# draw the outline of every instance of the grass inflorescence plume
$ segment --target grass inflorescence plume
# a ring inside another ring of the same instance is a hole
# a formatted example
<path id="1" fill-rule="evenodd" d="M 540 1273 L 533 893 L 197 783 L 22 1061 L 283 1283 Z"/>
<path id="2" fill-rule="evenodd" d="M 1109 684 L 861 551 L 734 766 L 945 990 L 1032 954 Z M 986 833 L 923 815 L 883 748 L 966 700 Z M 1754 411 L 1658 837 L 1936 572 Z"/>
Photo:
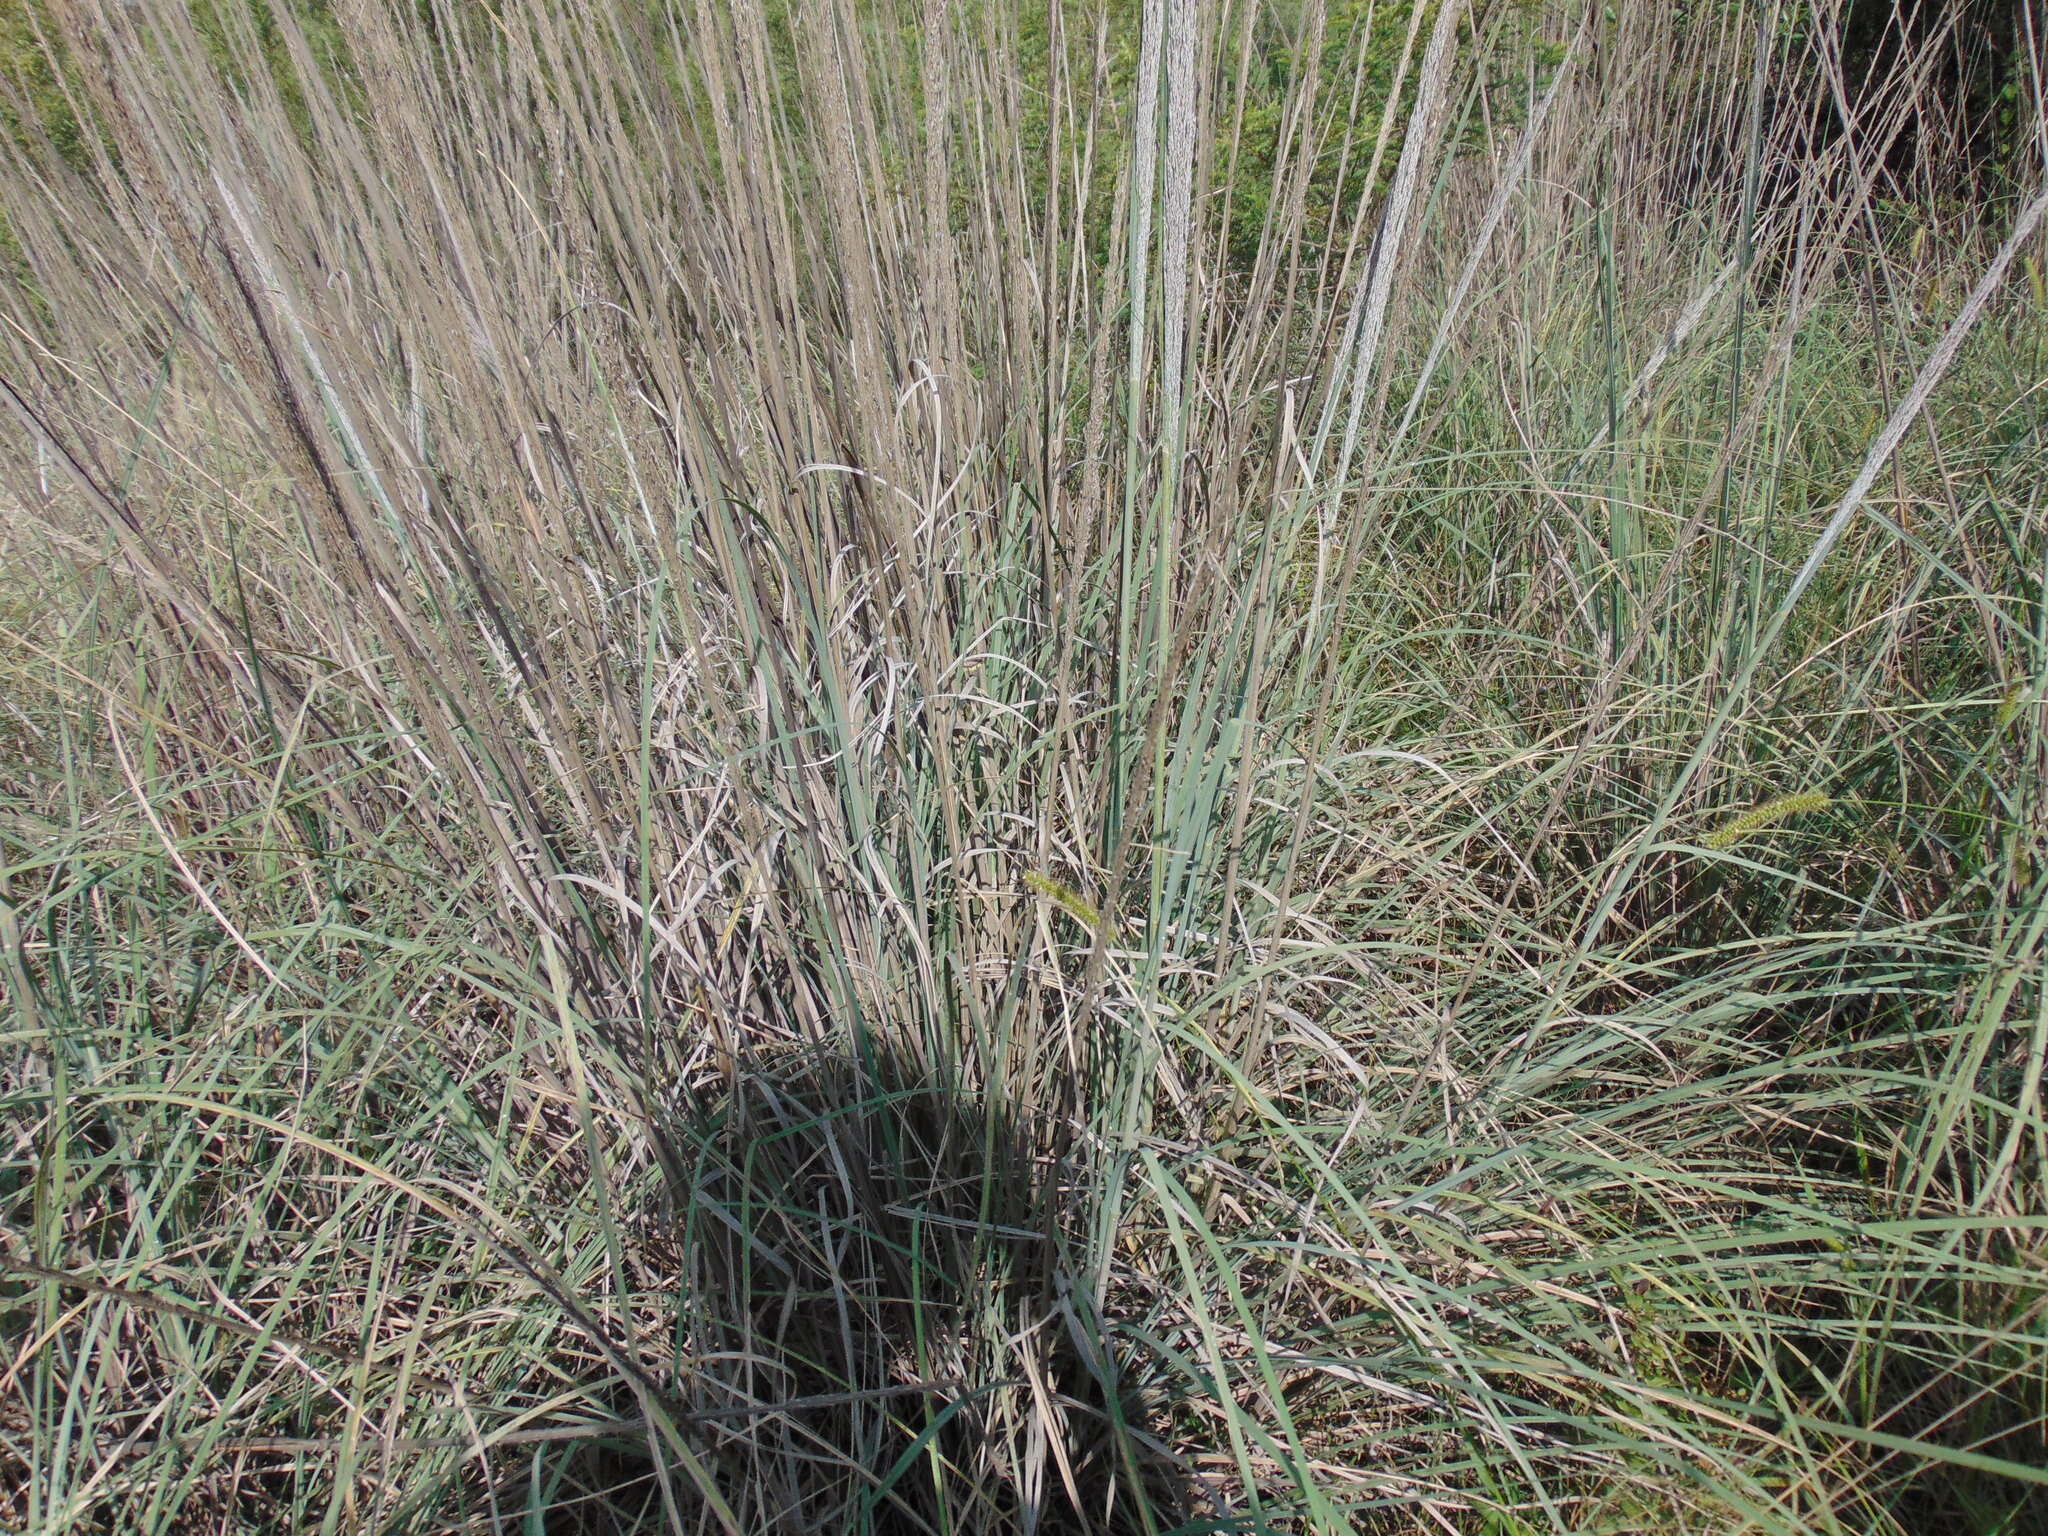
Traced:
<path id="1" fill-rule="evenodd" d="M 1799 792 L 1776 796 L 1729 817 L 1704 837 L 1703 846 L 1717 851 L 1732 847 L 1754 833 L 1784 824 L 1796 818 L 1829 809 L 1834 803 L 1829 796 L 1815 792 Z"/>

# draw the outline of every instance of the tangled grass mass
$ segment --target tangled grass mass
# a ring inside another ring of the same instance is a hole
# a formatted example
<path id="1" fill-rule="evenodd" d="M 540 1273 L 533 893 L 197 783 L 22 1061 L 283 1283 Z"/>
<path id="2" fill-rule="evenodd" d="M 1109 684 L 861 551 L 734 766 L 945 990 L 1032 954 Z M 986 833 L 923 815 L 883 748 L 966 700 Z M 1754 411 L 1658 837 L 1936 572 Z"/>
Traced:
<path id="1" fill-rule="evenodd" d="M 2048 1530 L 2048 443 L 2042 5 L 2023 0 L 0 0 L 0 1529 L 39 1536 L 1190 1535 L 2024 1536 Z"/>

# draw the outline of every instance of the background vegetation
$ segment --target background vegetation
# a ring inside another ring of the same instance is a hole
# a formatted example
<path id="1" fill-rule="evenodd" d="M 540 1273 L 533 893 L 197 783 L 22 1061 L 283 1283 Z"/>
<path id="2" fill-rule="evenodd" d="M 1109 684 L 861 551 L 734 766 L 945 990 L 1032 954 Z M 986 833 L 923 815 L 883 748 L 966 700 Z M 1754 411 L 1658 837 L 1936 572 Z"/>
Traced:
<path id="1" fill-rule="evenodd" d="M 1389 1532 L 2008 1533 L 2046 1529 L 2048 513 L 2043 506 L 2042 22 L 2037 7 L 1194 0 L 42 1 L 3 8 L 5 281 L 0 281 L 0 972 L 0 1523 L 29 1532 Z"/>

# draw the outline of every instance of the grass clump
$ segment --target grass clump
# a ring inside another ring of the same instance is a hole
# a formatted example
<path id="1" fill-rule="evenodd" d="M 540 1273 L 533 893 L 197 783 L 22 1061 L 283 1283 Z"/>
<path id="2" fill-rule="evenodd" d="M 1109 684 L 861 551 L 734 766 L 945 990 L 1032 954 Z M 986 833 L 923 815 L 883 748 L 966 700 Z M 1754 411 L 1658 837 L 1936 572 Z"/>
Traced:
<path id="1" fill-rule="evenodd" d="M 0 1063 L 0 1520 L 27 1531 L 1021 1532 L 2026 1532 L 2043 1518 L 2044 587 L 2040 413 L 2039 134 L 2007 112 L 1997 152 L 1940 97 L 1942 27 L 1841 62 L 1863 23 L 1828 6 L 981 4 L 47 3 L 6 34 L 91 134 L 39 135 L 33 100 L 11 106 L 0 184 L 17 259 L 1 286 L 0 954 L 9 1004 Z"/>

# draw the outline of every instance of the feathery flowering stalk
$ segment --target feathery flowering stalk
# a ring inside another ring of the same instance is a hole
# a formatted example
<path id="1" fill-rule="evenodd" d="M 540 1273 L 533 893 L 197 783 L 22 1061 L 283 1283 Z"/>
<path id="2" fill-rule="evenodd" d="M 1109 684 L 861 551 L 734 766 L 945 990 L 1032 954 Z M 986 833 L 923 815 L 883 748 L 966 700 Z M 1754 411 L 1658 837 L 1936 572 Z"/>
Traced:
<path id="1" fill-rule="evenodd" d="M 1828 809 L 1834 803 L 1828 795 L 1813 792 L 1799 792 L 1774 797 L 1729 818 L 1702 840 L 1702 845 L 1711 849 L 1720 850 L 1732 847 L 1753 833 L 1780 825 L 1797 817 Z"/>

